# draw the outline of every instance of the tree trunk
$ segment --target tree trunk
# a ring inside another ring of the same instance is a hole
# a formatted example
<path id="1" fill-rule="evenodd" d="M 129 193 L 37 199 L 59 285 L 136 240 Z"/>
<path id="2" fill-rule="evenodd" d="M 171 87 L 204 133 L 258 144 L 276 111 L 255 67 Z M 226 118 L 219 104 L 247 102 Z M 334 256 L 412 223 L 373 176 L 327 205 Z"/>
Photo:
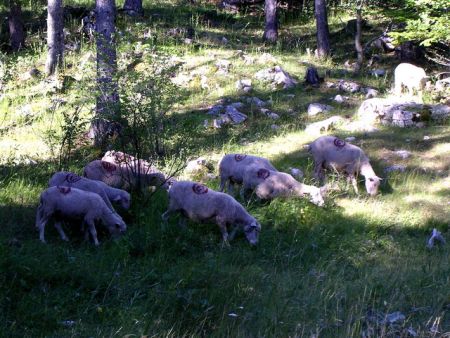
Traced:
<path id="1" fill-rule="evenodd" d="M 329 35 L 327 13 L 326 0 L 315 0 L 315 12 L 317 32 L 317 56 L 321 58 L 328 56 L 330 52 Z"/>
<path id="2" fill-rule="evenodd" d="M 277 41 L 278 33 L 277 10 L 277 0 L 265 0 L 265 29 L 263 37 L 263 40 L 271 43 L 275 43 Z"/>
<path id="3" fill-rule="evenodd" d="M 132 15 L 142 15 L 143 13 L 143 11 L 142 0 L 126 0 L 124 4 L 123 9 L 127 14 Z"/>
<path id="4" fill-rule="evenodd" d="M 47 75 L 51 75 L 55 72 L 56 68 L 61 66 L 63 61 L 64 47 L 64 37 L 63 30 L 64 26 L 63 13 L 62 0 L 48 0 L 47 30 L 47 43 L 48 53 L 46 62 L 45 69 Z"/>
<path id="5" fill-rule="evenodd" d="M 355 70 L 355 72 L 359 72 L 361 70 L 363 63 L 363 47 L 361 42 L 362 34 L 362 16 L 361 11 L 362 13 L 361 5 L 357 7 L 356 14 L 356 24 L 355 43 L 355 47 L 357 54 L 357 62 Z"/>
<path id="6" fill-rule="evenodd" d="M 96 112 L 96 119 L 104 119 L 109 120 L 115 117 L 115 114 L 119 100 L 118 93 L 118 86 L 115 78 L 117 69 L 116 50 L 116 45 L 114 40 L 115 28 L 115 0 L 96 0 L 96 5 L 97 61 L 97 81 L 99 93 L 97 97 Z M 103 145 L 106 135 L 98 133 L 95 137 L 95 144 L 99 146 Z"/>
<path id="7" fill-rule="evenodd" d="M 21 6 L 19 2 L 15 0 L 10 0 L 10 13 L 8 19 L 10 38 L 11 49 L 14 51 L 17 51 L 24 46 L 25 38 L 25 34 L 24 25 L 22 19 L 22 13 Z"/>

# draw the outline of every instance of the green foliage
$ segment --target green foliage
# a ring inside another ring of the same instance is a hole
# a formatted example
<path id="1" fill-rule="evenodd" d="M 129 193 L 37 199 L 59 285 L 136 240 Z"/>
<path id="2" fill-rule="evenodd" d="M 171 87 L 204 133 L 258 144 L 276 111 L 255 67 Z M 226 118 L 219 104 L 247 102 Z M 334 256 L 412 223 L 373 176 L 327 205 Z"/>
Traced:
<path id="1" fill-rule="evenodd" d="M 423 46 L 427 47 L 435 43 L 441 43 L 446 44 L 450 43 L 450 8 L 447 0 L 407 0 L 404 12 L 406 15 L 405 21 L 407 25 L 404 31 L 391 33 L 389 34 L 400 43 L 404 41 L 411 41 L 409 40 L 419 41 Z"/>

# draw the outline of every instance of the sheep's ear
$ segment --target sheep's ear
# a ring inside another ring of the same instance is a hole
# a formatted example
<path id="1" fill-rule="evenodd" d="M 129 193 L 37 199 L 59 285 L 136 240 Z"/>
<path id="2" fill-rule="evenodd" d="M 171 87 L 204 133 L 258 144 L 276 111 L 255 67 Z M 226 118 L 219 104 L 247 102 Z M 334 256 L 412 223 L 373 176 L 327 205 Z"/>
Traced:
<path id="1" fill-rule="evenodd" d="M 379 179 L 378 180 L 382 181 L 383 179 L 377 176 L 375 176 Z"/>

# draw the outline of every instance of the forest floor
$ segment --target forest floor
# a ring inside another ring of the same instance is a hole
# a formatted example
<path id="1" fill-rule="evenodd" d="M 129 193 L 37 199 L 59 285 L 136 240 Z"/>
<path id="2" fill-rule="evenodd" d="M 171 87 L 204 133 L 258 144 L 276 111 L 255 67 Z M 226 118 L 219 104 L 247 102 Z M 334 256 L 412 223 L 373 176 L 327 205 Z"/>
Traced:
<path id="1" fill-rule="evenodd" d="M 95 44 L 79 34 L 76 19 L 68 22 L 69 42 L 81 41 L 81 50 L 67 52 L 64 70 L 58 76 L 59 86 L 46 80 L 43 75 L 24 80 L 24 74 L 34 67 L 42 72 L 46 56 L 45 35 L 38 27 L 28 39 L 29 48 L 16 55 L 3 56 L 9 70 L 0 95 L 0 336 L 45 337 L 143 336 L 154 337 L 376 337 L 416 337 L 445 336 L 450 333 L 450 250 L 448 245 L 426 249 L 427 238 L 435 227 L 447 238 L 450 218 L 450 124 L 429 123 L 423 128 L 402 128 L 382 126 L 372 133 L 349 132 L 339 124 L 330 133 L 342 138 L 353 136 L 369 157 L 376 173 L 383 178 L 380 195 L 368 198 L 360 181 L 360 196 L 345 187 L 344 179 L 333 176 L 328 180 L 338 186 L 327 194 L 325 207 L 320 208 L 303 199 L 278 199 L 268 202 L 238 200 L 261 222 L 262 229 L 258 246 L 252 249 L 242 235 L 236 238 L 228 249 L 223 247 L 217 225 L 189 222 L 186 230 L 178 228 L 175 217 L 164 227 L 160 219 L 167 206 L 166 192 L 158 192 L 150 198 L 134 196 L 131 210 L 121 213 L 129 226 L 125 235 L 115 241 L 100 229 L 100 248 L 83 241 L 78 226 L 67 230 L 71 242 L 62 242 L 52 226 L 47 226 L 47 246 L 40 242 L 33 223 L 40 193 L 58 167 L 57 156 L 65 117 L 91 118 L 96 99 L 91 85 L 95 82 Z M 388 71 L 381 78 L 368 75 L 369 68 L 355 76 L 343 66 L 345 59 L 354 59 L 353 37 L 342 30 L 350 16 L 330 16 L 334 60 L 317 60 L 305 51 L 314 50 L 315 28 L 311 21 L 284 18 L 279 43 L 271 48 L 261 43 L 262 16 L 223 13 L 210 6 L 178 5 L 145 2 L 145 18 L 138 19 L 118 16 L 118 66 L 124 69 L 144 50 L 176 56 L 184 82 L 180 99 L 169 113 L 173 131 L 166 135 L 171 157 L 196 158 L 203 155 L 211 165 L 211 173 L 217 175 L 217 163 L 226 152 L 265 156 L 282 172 L 294 167 L 304 170 L 304 182 L 312 184 L 312 158 L 303 147 L 316 137 L 305 132 L 305 126 L 333 115 L 353 118 L 365 94 L 344 94 L 333 88 L 313 88 L 302 83 L 308 65 L 316 66 L 322 76 L 329 69 L 328 81 L 347 79 L 377 89 L 381 96 L 389 95 L 393 81 L 393 69 L 398 62 L 393 54 L 383 54 L 378 67 Z M 268 108 L 280 116 L 276 121 L 260 113 L 256 106 L 246 104 L 242 110 L 249 117 L 244 123 L 214 129 L 207 109 L 224 98 L 228 102 L 244 102 L 249 96 L 272 102 Z M 275 89 L 253 77 L 255 72 L 278 64 L 300 82 L 293 89 Z M 81 175 L 84 164 L 100 156 L 98 151 L 81 145 L 67 167 Z M 372 13 L 364 37 L 365 42 L 383 31 L 386 19 L 381 13 Z M 308 105 L 316 101 L 334 106 L 333 112 L 311 117 L 307 114 Z M 249 95 L 236 90 L 236 80 L 251 78 L 253 90 Z M 231 63 L 226 74 L 217 74 L 217 60 L 227 60 Z M 213 189 L 219 188 L 218 178 L 196 177 Z M 331 99 L 338 94 L 351 97 L 341 105 Z M 386 172 L 387 166 L 403 165 L 404 171 Z M 145 58 L 134 64 L 134 70 L 145 69 Z M 398 149 L 411 152 L 407 159 L 395 154 Z M 189 26 L 195 33 L 187 41 L 184 29 Z M 242 52 L 255 60 L 250 65 L 241 57 Z M 40 12 L 28 14 L 36 20 Z"/>

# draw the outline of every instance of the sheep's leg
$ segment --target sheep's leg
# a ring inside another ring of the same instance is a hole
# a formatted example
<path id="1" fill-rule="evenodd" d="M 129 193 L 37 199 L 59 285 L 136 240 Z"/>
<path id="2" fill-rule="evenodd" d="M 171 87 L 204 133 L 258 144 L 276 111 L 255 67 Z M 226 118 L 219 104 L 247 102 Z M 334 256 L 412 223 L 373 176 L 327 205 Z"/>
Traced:
<path id="1" fill-rule="evenodd" d="M 319 162 L 315 162 L 314 165 L 314 178 L 320 182 L 320 184 L 323 184 L 325 179 L 325 177 L 323 167 L 323 162 L 321 161 Z"/>
<path id="2" fill-rule="evenodd" d="M 234 183 L 230 180 L 228 180 L 227 189 L 228 194 L 233 195 L 234 195 Z"/>
<path id="3" fill-rule="evenodd" d="M 187 228 L 186 221 L 186 217 L 182 216 L 180 216 L 178 224 L 181 229 L 185 230 Z"/>
<path id="4" fill-rule="evenodd" d="M 220 184 L 219 191 L 222 192 L 224 191 L 226 181 L 228 180 L 224 178 L 226 177 L 220 176 Z"/>
<path id="5" fill-rule="evenodd" d="M 169 208 L 167 211 L 163 213 L 161 217 L 163 222 L 166 223 L 167 223 L 169 218 L 172 211 Z"/>
<path id="6" fill-rule="evenodd" d="M 39 231 L 39 237 L 41 242 L 46 243 L 44 235 L 45 227 L 48 221 L 48 216 L 45 215 L 39 219 L 38 227 Z"/>
<path id="7" fill-rule="evenodd" d="M 228 239 L 229 238 L 227 229 L 226 225 L 226 221 L 221 216 L 217 216 L 216 219 L 216 221 L 219 227 L 222 234 L 223 243 L 221 244 L 224 245 L 228 246 L 230 245 Z"/>
<path id="8" fill-rule="evenodd" d="M 351 182 L 353 187 L 356 194 L 359 195 L 357 183 L 356 177 L 353 175 L 349 175 L 347 179 L 347 182 Z"/>
<path id="9" fill-rule="evenodd" d="M 97 236 L 97 234 L 94 222 L 93 220 L 85 220 L 86 224 L 88 225 L 89 231 L 94 241 L 94 244 L 97 246 L 99 246 L 99 242 Z"/>
<path id="10" fill-rule="evenodd" d="M 233 229 L 230 234 L 228 238 L 230 242 L 231 241 L 234 239 L 234 238 L 239 228 L 239 226 L 235 225 L 234 225 Z"/>
<path id="11" fill-rule="evenodd" d="M 60 235 L 61 239 L 64 241 L 69 241 L 69 240 L 65 233 L 64 232 L 60 221 L 56 221 L 54 225 Z"/>

